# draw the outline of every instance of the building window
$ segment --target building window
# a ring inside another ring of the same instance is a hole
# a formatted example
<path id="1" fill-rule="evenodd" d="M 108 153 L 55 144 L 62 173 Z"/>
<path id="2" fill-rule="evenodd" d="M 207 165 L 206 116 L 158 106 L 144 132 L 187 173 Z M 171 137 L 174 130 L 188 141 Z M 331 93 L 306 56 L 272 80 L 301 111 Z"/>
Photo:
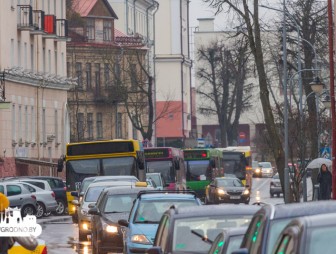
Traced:
<path id="1" fill-rule="evenodd" d="M 103 23 L 103 41 L 111 41 L 112 39 L 112 21 L 110 20 L 104 20 Z"/>
<path id="2" fill-rule="evenodd" d="M 78 113 L 77 116 L 77 127 L 78 137 L 78 141 L 82 141 L 84 138 L 84 114 L 82 113 Z"/>
<path id="3" fill-rule="evenodd" d="M 18 110 L 18 136 L 19 140 L 21 139 L 22 141 L 22 107 L 23 106 L 19 105 Z"/>
<path id="4" fill-rule="evenodd" d="M 18 66 L 21 66 L 21 43 L 22 42 L 18 41 Z"/>
<path id="5" fill-rule="evenodd" d="M 71 72 L 71 67 L 70 62 L 68 62 L 66 63 L 67 67 L 67 77 L 70 78 L 72 77 Z"/>
<path id="6" fill-rule="evenodd" d="M 89 140 L 93 140 L 93 113 L 88 113 L 87 116 L 87 124 L 88 134 L 88 138 Z"/>
<path id="7" fill-rule="evenodd" d="M 24 46 L 24 68 L 27 69 L 28 68 L 27 65 L 28 61 L 27 56 L 27 44 L 25 41 Z"/>
<path id="8" fill-rule="evenodd" d="M 54 72 L 57 76 L 58 72 L 58 57 L 57 50 L 54 51 L 55 57 L 54 55 L 55 60 L 54 58 L 55 64 L 55 71 Z"/>
<path id="9" fill-rule="evenodd" d="M 122 138 L 122 113 L 117 113 L 117 138 Z"/>
<path id="10" fill-rule="evenodd" d="M 51 73 L 51 50 L 48 50 L 48 72 Z"/>
<path id="11" fill-rule="evenodd" d="M 99 139 L 103 138 L 103 128 L 102 113 L 97 113 L 97 124 L 96 122 L 97 128 L 97 138 Z"/>
<path id="12" fill-rule="evenodd" d="M 109 65 L 110 64 L 106 63 L 104 65 L 104 74 L 105 86 L 109 86 L 110 84 L 110 74 L 109 69 L 110 71 Z"/>
<path id="13" fill-rule="evenodd" d="M 46 110 L 44 107 L 42 110 L 42 139 L 44 144 L 46 144 Z"/>
<path id="14" fill-rule="evenodd" d="M 34 106 L 31 106 L 31 142 L 34 143 L 36 142 L 35 125 L 36 127 L 35 122 L 35 115 Z"/>
<path id="15" fill-rule="evenodd" d="M 14 47 L 14 39 L 11 39 L 11 67 L 13 67 L 15 65 L 14 60 L 14 50 L 15 52 Z"/>
<path id="16" fill-rule="evenodd" d="M 115 83 L 119 85 L 121 82 L 121 76 L 120 65 L 119 63 L 115 63 L 114 66 L 114 75 Z"/>
<path id="17" fill-rule="evenodd" d="M 137 81 L 137 77 L 136 64 L 131 64 L 130 67 L 130 75 L 131 87 L 132 91 L 136 91 Z"/>
<path id="18" fill-rule="evenodd" d="M 15 104 L 12 104 L 12 128 L 11 126 L 12 132 L 12 140 L 14 140 L 15 142 L 16 138 L 16 116 L 15 111 L 16 109 Z"/>
<path id="19" fill-rule="evenodd" d="M 82 63 L 78 62 L 76 62 L 76 75 L 79 88 L 80 87 L 84 86 L 83 85 L 82 74 Z"/>
<path id="20" fill-rule="evenodd" d="M 46 55 L 45 48 L 43 48 L 42 64 L 43 66 L 42 65 L 43 69 L 43 72 L 46 72 L 46 66 L 45 68 L 46 62 L 45 63 L 46 57 Z"/>
<path id="21" fill-rule="evenodd" d="M 97 63 L 95 65 L 95 81 L 96 91 L 99 92 L 100 86 L 100 65 L 101 64 Z"/>
<path id="22" fill-rule="evenodd" d="M 28 120 L 29 122 L 28 113 L 28 106 L 25 106 L 25 141 L 29 141 L 28 132 L 28 128 L 29 124 Z"/>
<path id="23" fill-rule="evenodd" d="M 134 126 L 135 125 L 132 125 L 133 139 L 136 140 L 138 139 L 137 130 Z M 133 120 L 136 122 L 136 118 L 135 116 Z"/>
<path id="24" fill-rule="evenodd" d="M 30 57 L 31 64 L 30 62 L 31 66 L 30 69 L 33 70 L 34 70 L 34 46 L 35 45 L 31 44 Z"/>
<path id="25" fill-rule="evenodd" d="M 86 35 L 89 41 L 90 40 L 94 40 L 95 38 L 95 19 L 87 19 L 86 24 Z"/>
<path id="26" fill-rule="evenodd" d="M 92 87 L 91 78 L 92 80 L 91 73 L 91 63 L 86 63 L 86 83 L 87 89 L 91 89 Z"/>
<path id="27" fill-rule="evenodd" d="M 58 142 L 58 113 L 57 109 L 55 109 L 54 114 L 54 126 L 55 130 L 54 128 L 55 137 L 55 141 L 56 145 Z"/>

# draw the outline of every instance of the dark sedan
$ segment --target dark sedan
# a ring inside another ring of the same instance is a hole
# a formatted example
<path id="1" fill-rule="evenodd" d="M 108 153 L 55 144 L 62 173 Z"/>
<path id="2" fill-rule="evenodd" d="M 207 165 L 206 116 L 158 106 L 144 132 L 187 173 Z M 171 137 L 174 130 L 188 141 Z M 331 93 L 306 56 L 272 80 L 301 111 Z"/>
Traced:
<path id="1" fill-rule="evenodd" d="M 172 253 L 176 254 L 193 253 L 208 253 L 211 246 L 211 242 L 224 230 L 240 227 L 247 227 L 255 213 L 261 208 L 257 206 L 240 206 L 229 204 L 228 205 L 214 206 L 215 205 L 178 208 L 172 207 L 165 212 L 162 217 L 157 231 L 155 237 L 153 247 L 148 250 L 147 253 L 152 254 L 165 254 Z"/>
<path id="2" fill-rule="evenodd" d="M 123 252 L 123 233 L 120 226 L 118 224 L 118 220 L 123 219 L 127 219 L 128 217 L 134 201 L 136 199 L 137 195 L 140 190 L 148 190 L 148 188 L 141 188 L 137 187 L 133 188 L 129 187 L 114 187 L 110 188 L 107 188 L 102 192 L 97 201 L 96 206 L 89 210 L 89 214 L 93 215 L 91 221 L 91 228 L 92 226 L 91 237 L 92 249 L 93 253 Z"/>
<path id="3" fill-rule="evenodd" d="M 309 216 L 296 219 L 291 222 L 282 232 L 273 250 L 273 253 L 278 254 L 289 254 L 294 253 L 298 254 L 313 253 L 334 254 L 336 249 L 336 244 L 335 240 L 336 236 L 336 214 L 328 214 L 326 215 L 321 215 Z"/>
<path id="4" fill-rule="evenodd" d="M 244 203 L 248 204 L 250 200 L 250 191 L 242 183 L 238 178 L 230 177 L 220 177 L 215 179 L 206 187 L 206 191 L 205 203 L 208 204 L 231 203 Z"/>

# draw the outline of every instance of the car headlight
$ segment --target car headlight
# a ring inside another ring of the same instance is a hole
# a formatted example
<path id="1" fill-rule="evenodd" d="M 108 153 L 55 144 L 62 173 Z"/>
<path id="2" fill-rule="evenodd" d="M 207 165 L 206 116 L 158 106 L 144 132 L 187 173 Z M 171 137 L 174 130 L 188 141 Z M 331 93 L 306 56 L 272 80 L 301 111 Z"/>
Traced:
<path id="1" fill-rule="evenodd" d="M 257 173 L 260 173 L 260 168 L 258 168 L 254 171 Z"/>
<path id="2" fill-rule="evenodd" d="M 227 193 L 225 190 L 221 189 L 217 189 L 217 193 L 220 195 L 228 194 Z"/>
<path id="3" fill-rule="evenodd" d="M 105 231 L 109 233 L 118 233 L 118 227 L 117 226 L 107 225 L 105 227 Z"/>
<path id="4" fill-rule="evenodd" d="M 88 230 L 89 228 L 89 224 L 87 222 L 83 222 L 85 223 L 82 223 L 82 229 L 84 230 Z"/>
<path id="5" fill-rule="evenodd" d="M 90 215 L 89 214 L 87 209 L 81 209 L 81 213 L 86 216 Z"/>
<path id="6" fill-rule="evenodd" d="M 247 189 L 245 189 L 243 193 L 243 195 L 248 195 L 249 194 L 249 190 Z"/>
<path id="7" fill-rule="evenodd" d="M 76 212 L 76 206 L 73 206 L 72 209 L 73 212 Z"/>
<path id="8" fill-rule="evenodd" d="M 149 244 L 147 245 L 151 244 L 151 243 L 145 235 L 141 235 L 137 234 L 138 235 L 134 235 L 131 237 L 131 241 L 134 243 L 147 244 Z"/>

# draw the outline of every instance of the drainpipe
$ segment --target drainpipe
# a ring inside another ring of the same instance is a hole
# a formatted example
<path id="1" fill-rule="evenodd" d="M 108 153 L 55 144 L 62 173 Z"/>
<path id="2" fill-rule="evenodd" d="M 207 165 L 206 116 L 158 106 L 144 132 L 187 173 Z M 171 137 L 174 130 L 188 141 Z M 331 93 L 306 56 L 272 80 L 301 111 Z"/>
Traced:
<path id="1" fill-rule="evenodd" d="M 134 28 L 134 36 L 136 32 L 136 5 L 135 5 L 137 0 L 134 0 L 133 2 L 134 8 L 134 10 L 133 17 L 134 15 L 133 19 L 134 18 L 133 22 Z"/>
<path id="2" fill-rule="evenodd" d="M 185 62 L 185 58 L 183 52 L 183 30 L 182 7 L 182 1 L 184 0 L 180 0 L 180 39 L 181 55 L 182 59 L 181 64 L 181 94 L 182 112 L 182 131 L 183 145 L 184 148 L 185 144 L 185 140 L 184 127 L 185 129 L 184 122 L 184 86 L 183 71 L 183 67 Z"/>
<path id="3" fill-rule="evenodd" d="M 155 69 L 156 64 L 155 60 L 156 54 L 155 55 L 156 50 L 155 35 L 155 16 L 157 12 L 159 9 L 159 4 L 157 1 L 153 0 L 155 2 L 156 6 L 156 8 L 153 13 L 153 51 L 153 57 L 154 61 L 153 66 L 153 73 L 154 77 L 153 78 L 154 86 L 153 88 L 154 92 L 153 101 L 154 107 L 154 111 L 153 113 L 156 118 L 156 67 Z M 154 146 L 157 146 L 157 141 L 156 128 L 157 124 L 155 120 L 154 127 L 153 137 L 154 139 Z"/>
<path id="4" fill-rule="evenodd" d="M 189 73 L 190 89 L 190 120 L 191 130 L 192 128 L 192 124 L 193 108 L 192 87 L 192 71 L 191 73 L 193 62 L 191 61 L 190 48 L 190 37 L 189 20 L 189 13 L 190 15 L 189 8 L 190 0 L 188 0 L 187 3 L 187 18 L 188 26 L 187 24 L 188 29 L 187 33 L 188 39 L 188 59 L 190 60 L 191 64 Z"/>
<path id="5" fill-rule="evenodd" d="M 129 17 L 128 4 L 128 0 L 126 0 L 125 5 L 125 9 L 126 23 L 125 21 L 126 26 L 125 30 L 127 35 L 129 34 L 128 30 L 129 26 L 129 20 L 128 15 Z"/>

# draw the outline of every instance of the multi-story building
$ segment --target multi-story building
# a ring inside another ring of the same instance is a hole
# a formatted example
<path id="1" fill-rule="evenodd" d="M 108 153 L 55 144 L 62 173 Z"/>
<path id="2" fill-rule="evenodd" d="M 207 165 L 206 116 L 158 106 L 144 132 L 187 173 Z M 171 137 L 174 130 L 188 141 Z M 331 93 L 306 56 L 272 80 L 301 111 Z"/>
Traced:
<path id="1" fill-rule="evenodd" d="M 189 0 L 159 0 L 160 7 L 155 17 L 155 62 L 156 84 L 156 110 L 157 114 L 162 113 L 162 109 L 166 111 L 164 115 L 156 124 L 156 136 L 158 146 L 176 146 L 180 147 L 185 146 L 185 141 L 189 136 L 191 129 L 191 106 L 190 102 L 191 94 L 191 63 L 189 51 Z"/>
<path id="2" fill-rule="evenodd" d="M 147 50 L 143 48 L 143 44 L 142 39 L 127 36 L 115 28 L 114 22 L 118 18 L 116 13 L 107 0 L 73 0 L 73 14 L 71 18 L 69 16 L 69 34 L 71 41 L 67 43 L 67 65 L 68 75 L 77 79 L 77 85 L 69 91 L 68 102 L 69 102 L 71 125 L 71 141 L 84 141 L 102 139 L 127 138 L 138 138 L 138 131 L 132 127 L 125 105 L 125 96 L 131 97 L 126 94 L 128 84 L 132 86 L 136 77 L 128 78 L 126 74 L 133 73 L 138 73 L 139 63 L 135 61 L 131 63 L 129 61 L 130 57 L 138 53 L 143 56 Z"/>
<path id="3" fill-rule="evenodd" d="M 35 174 L 55 174 L 54 163 L 65 151 L 65 145 L 69 139 L 69 126 L 67 108 L 67 91 L 71 84 L 66 78 L 66 42 L 67 32 L 66 5 L 65 0 L 50 1 L 36 0 L 13 0 L 11 1 L 0 1 L 0 43 L 1 47 L 0 56 L 1 85 L 0 134 L 0 176 Z"/>

